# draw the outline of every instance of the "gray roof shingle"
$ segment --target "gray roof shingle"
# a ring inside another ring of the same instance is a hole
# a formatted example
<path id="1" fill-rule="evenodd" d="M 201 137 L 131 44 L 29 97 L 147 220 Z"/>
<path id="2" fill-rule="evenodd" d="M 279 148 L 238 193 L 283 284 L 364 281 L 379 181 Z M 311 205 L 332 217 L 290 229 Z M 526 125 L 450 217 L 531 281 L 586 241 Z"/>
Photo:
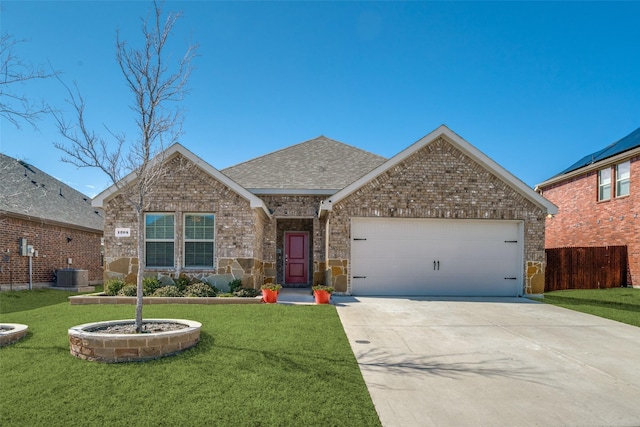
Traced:
<path id="1" fill-rule="evenodd" d="M 223 173 L 247 189 L 256 190 L 308 190 L 319 191 L 326 190 L 330 194 L 345 187 L 381 164 L 387 160 L 383 157 L 322 136 L 315 138 L 233 166 L 222 170 Z"/>
<path id="2" fill-rule="evenodd" d="M 59 181 L 32 165 L 0 153 L 0 212 L 5 212 L 36 219 L 64 224 L 74 227 L 102 231 L 104 227 L 104 217 L 101 211 L 91 206 L 91 199 L 87 196 Z"/>

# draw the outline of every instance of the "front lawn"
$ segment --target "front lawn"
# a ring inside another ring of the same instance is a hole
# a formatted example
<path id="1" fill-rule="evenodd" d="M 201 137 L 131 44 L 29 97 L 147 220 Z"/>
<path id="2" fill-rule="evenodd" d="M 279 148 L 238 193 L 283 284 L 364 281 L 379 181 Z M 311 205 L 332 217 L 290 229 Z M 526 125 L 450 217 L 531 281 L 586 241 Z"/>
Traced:
<path id="1" fill-rule="evenodd" d="M 640 289 L 628 288 L 613 288 L 609 289 L 575 290 L 567 290 L 550 292 L 544 294 L 544 302 L 582 312 L 587 313 L 636 326 L 640 326 Z"/>
<path id="2" fill-rule="evenodd" d="M 130 318 L 135 316 L 135 306 L 103 305 L 70 305 L 65 298 L 71 294 L 52 290 L 0 292 L 0 322 L 28 324 L 28 337 L 17 343 L 0 349 L 0 426 L 206 426 L 376 426 L 380 423 L 335 309 L 331 306 L 239 305 L 149 305 L 144 307 L 144 317 L 183 318 L 202 322 L 201 341 L 196 347 L 179 355 L 144 363 L 104 364 L 77 359 L 70 355 L 67 332 L 69 327 L 89 322 Z"/>

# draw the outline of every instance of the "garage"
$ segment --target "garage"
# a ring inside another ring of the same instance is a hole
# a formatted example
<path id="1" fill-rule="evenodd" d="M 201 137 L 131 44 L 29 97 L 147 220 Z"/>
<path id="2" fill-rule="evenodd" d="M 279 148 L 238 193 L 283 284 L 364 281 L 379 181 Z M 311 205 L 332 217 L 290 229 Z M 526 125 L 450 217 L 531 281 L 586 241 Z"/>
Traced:
<path id="1" fill-rule="evenodd" d="M 457 296 L 518 296 L 522 294 L 523 284 L 523 221 L 491 220 L 375 218 L 363 218 L 353 217 L 351 221 L 351 287 L 353 295 Z"/>

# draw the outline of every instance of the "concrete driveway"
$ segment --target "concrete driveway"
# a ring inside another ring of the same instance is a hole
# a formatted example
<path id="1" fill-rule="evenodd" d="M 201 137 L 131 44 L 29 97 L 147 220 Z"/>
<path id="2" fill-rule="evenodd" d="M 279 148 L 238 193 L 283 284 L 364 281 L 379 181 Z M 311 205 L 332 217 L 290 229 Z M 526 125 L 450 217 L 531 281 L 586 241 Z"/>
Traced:
<path id="1" fill-rule="evenodd" d="M 334 297 L 333 299 L 383 426 L 640 426 L 640 328 L 520 298 L 481 299 L 362 297 Z"/>

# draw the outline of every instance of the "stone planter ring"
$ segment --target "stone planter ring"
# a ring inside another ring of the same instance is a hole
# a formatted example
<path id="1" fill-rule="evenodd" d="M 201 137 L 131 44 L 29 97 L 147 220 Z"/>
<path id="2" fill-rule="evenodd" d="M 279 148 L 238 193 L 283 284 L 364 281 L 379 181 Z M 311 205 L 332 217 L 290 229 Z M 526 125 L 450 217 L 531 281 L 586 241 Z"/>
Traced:
<path id="1" fill-rule="evenodd" d="M 68 330 L 70 346 L 70 353 L 76 357 L 86 360 L 113 363 L 151 360 L 176 354 L 194 346 L 199 342 L 200 337 L 201 323 L 195 321 L 180 319 L 143 319 L 143 325 L 156 324 L 175 324 L 177 329 L 138 333 L 123 333 L 103 332 L 107 328 L 136 324 L 134 319 L 119 320 L 89 323 L 73 327 Z"/>
<path id="2" fill-rule="evenodd" d="M 0 347 L 14 343 L 18 341 L 26 336 L 28 330 L 28 326 L 23 324 L 9 323 L 2 323 L 0 326 Z"/>

